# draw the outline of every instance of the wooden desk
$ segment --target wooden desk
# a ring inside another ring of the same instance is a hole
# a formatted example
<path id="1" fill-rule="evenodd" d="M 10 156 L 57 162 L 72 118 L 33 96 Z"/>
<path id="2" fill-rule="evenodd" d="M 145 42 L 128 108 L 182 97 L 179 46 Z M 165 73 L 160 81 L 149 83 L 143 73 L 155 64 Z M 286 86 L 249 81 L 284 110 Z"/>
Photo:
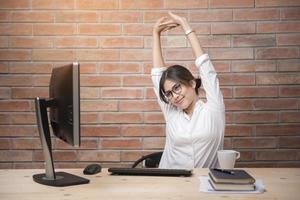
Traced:
<path id="1" fill-rule="evenodd" d="M 83 175 L 81 169 L 72 169 L 56 170 L 72 173 L 90 179 L 89 184 L 66 187 L 54 187 L 41 185 L 34 182 L 31 176 L 36 173 L 43 173 L 45 170 L 0 170 L 0 199 L 5 200 L 81 200 L 93 199 L 101 200 L 105 200 L 109 199 L 114 200 L 120 199 L 125 200 L 137 200 L 151 199 L 155 200 L 160 199 L 166 200 L 175 199 L 191 200 L 210 199 L 242 199 L 246 200 L 267 199 L 291 199 L 300 200 L 300 168 L 250 168 L 246 170 L 252 174 L 255 178 L 263 179 L 266 190 L 264 194 L 211 194 L 199 192 L 199 186 L 200 182 L 198 177 L 201 175 L 207 175 L 209 169 L 195 169 L 193 177 L 156 177 L 134 176 L 112 176 L 108 174 L 107 169 L 103 169 L 100 174 L 89 176 Z"/>

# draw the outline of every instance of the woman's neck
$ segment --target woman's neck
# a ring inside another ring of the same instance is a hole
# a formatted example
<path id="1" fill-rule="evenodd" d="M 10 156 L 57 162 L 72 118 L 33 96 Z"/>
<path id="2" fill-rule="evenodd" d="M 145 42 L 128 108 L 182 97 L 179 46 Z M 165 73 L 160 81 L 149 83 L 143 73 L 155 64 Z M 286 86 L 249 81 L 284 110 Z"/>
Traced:
<path id="1" fill-rule="evenodd" d="M 198 97 L 196 97 L 187 108 L 183 110 L 189 117 L 192 117 L 195 106 L 197 101 L 198 101 Z"/>

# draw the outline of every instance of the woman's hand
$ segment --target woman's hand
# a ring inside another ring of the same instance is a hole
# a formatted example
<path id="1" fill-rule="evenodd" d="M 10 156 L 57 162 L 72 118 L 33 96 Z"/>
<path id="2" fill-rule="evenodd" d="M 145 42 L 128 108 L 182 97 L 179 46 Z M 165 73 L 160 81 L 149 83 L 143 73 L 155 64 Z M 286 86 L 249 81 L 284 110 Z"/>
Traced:
<path id="1" fill-rule="evenodd" d="M 158 20 L 157 21 L 154 26 L 153 29 L 153 34 L 157 34 L 160 35 L 161 33 L 162 32 L 172 29 L 180 25 L 172 20 L 167 20 L 167 18 L 165 17 L 163 17 Z"/>
<path id="2" fill-rule="evenodd" d="M 168 13 L 172 20 L 182 26 L 183 30 L 186 31 L 191 29 L 188 23 L 186 18 L 184 17 L 180 17 L 180 16 L 173 13 L 169 11 Z"/>

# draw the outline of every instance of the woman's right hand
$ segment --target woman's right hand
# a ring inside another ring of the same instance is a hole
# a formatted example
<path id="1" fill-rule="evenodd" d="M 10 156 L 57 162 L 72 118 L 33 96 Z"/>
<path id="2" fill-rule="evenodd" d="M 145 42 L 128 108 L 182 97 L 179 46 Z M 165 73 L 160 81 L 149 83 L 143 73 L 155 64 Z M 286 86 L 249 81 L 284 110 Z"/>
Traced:
<path id="1" fill-rule="evenodd" d="M 162 32 L 172 29 L 178 26 L 179 26 L 179 24 L 172 20 L 168 20 L 168 18 L 167 17 L 163 17 L 159 19 L 158 19 L 155 24 L 153 28 L 153 34 L 157 34 L 160 35 L 161 33 Z"/>

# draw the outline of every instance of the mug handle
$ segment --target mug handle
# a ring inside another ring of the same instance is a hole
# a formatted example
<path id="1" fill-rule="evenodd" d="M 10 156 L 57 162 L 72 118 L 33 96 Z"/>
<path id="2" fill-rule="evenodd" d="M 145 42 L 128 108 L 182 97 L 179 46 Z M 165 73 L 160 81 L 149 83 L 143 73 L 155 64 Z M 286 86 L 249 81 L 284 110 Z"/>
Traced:
<path id="1" fill-rule="evenodd" d="M 236 160 L 240 158 L 240 152 L 236 151 Z"/>

